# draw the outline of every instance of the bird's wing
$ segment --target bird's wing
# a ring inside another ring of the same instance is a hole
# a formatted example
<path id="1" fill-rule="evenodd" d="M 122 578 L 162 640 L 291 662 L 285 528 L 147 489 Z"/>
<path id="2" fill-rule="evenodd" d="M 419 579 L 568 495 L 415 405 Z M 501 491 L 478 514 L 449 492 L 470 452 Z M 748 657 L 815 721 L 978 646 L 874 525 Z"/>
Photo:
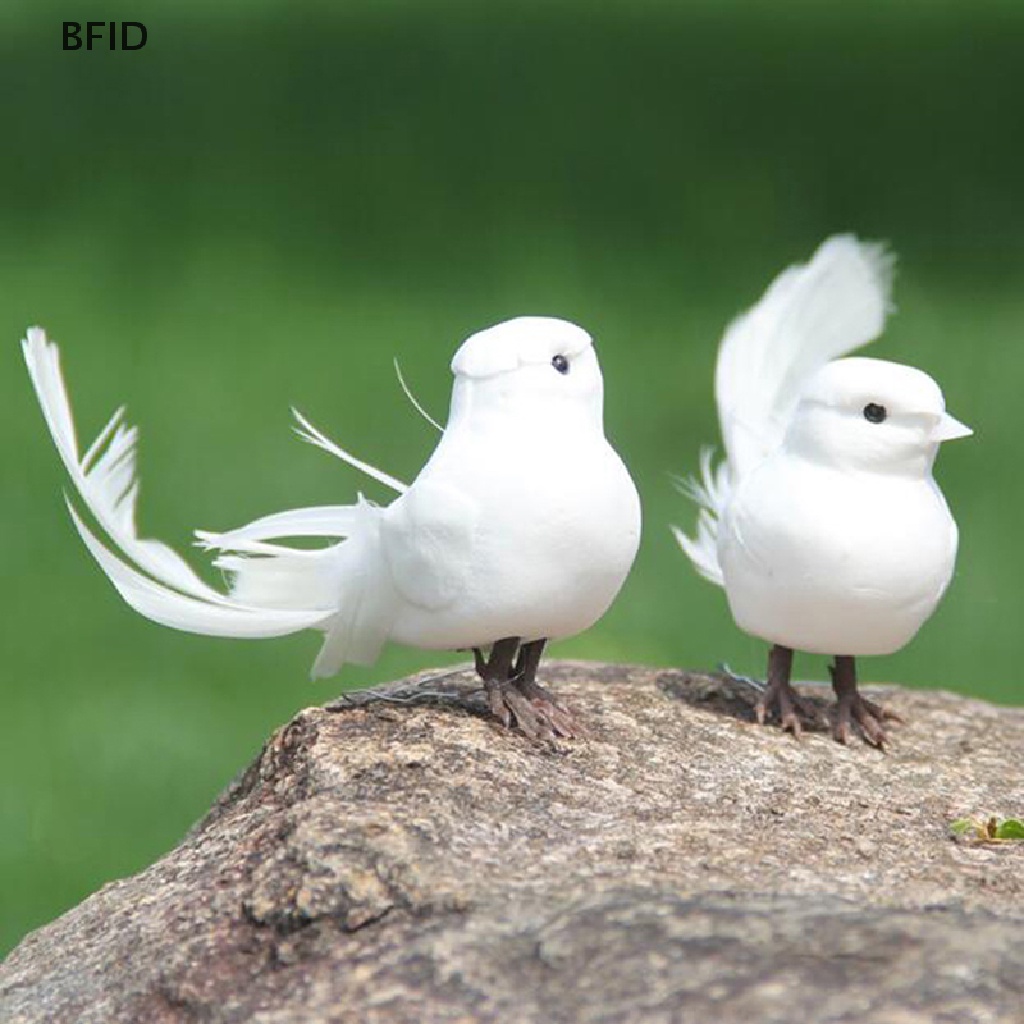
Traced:
<path id="1" fill-rule="evenodd" d="M 775 279 L 759 302 L 727 327 L 718 354 L 715 387 L 722 432 L 732 483 L 779 446 L 805 381 L 821 366 L 870 342 L 881 333 L 888 310 L 894 260 L 881 245 L 860 242 L 851 235 L 839 235 L 825 241 L 807 264 L 790 267 Z"/>
<path id="2" fill-rule="evenodd" d="M 381 541 L 395 586 L 405 600 L 422 608 L 437 610 L 451 603 L 465 587 L 473 562 L 474 537 L 478 520 L 477 503 L 461 490 L 429 480 L 420 480 L 385 511 L 381 525 Z"/>

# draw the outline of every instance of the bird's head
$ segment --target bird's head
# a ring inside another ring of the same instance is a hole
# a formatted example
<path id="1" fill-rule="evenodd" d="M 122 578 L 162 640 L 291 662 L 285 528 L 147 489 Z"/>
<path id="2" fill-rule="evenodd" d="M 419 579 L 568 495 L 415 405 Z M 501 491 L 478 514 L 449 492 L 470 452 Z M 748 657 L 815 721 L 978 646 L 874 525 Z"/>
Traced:
<path id="1" fill-rule="evenodd" d="M 580 327 L 558 318 L 525 316 L 509 320 L 474 334 L 463 343 L 453 358 L 451 366 L 456 379 L 453 390 L 450 422 L 458 416 L 514 415 L 541 421 L 564 417 L 602 427 L 603 385 L 601 372 L 590 335 Z"/>
<path id="2" fill-rule="evenodd" d="M 786 433 L 785 448 L 828 465 L 922 476 L 930 472 L 940 442 L 970 435 L 973 431 L 947 413 L 941 389 L 928 374 L 908 366 L 865 357 L 851 357 L 830 362 L 807 381 Z"/>

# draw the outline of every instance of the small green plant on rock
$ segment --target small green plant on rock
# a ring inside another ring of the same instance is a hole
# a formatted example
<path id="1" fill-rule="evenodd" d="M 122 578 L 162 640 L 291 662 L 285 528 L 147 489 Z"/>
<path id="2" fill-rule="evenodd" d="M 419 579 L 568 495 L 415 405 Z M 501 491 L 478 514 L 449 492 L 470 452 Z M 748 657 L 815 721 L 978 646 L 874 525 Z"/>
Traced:
<path id="1" fill-rule="evenodd" d="M 1007 818 L 1001 819 L 993 816 L 986 819 L 970 817 L 958 819 L 952 822 L 950 828 L 956 838 L 970 842 L 988 844 L 997 844 L 1024 840 L 1024 821 L 1018 818 Z"/>

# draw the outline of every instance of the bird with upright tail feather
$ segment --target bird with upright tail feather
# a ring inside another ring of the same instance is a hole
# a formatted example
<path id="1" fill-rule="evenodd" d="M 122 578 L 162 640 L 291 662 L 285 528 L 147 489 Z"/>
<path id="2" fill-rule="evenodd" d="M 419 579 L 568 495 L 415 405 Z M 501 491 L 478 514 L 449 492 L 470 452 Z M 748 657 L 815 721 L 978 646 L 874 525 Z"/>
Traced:
<path id="1" fill-rule="evenodd" d="M 777 709 L 783 728 L 798 734 L 810 711 L 790 684 L 794 650 L 834 656 L 830 671 L 837 700 L 834 736 L 845 744 L 855 721 L 869 742 L 881 747 L 886 739 L 884 720 L 896 717 L 858 692 L 855 657 L 893 653 L 908 643 L 933 612 L 952 578 L 958 540 L 957 526 L 931 472 L 940 443 L 972 433 L 946 412 L 943 394 L 933 378 L 915 368 L 849 354 L 880 335 L 889 307 L 893 260 L 881 247 L 838 235 L 824 242 L 808 264 L 791 267 L 776 279 L 759 302 L 729 326 L 720 344 L 714 387 L 726 457 L 716 468 L 710 449 L 701 453 L 701 475 L 680 485 L 700 508 L 694 536 L 673 528 L 678 544 L 703 577 L 724 588 L 732 615 L 740 629 L 771 643 L 766 686 L 755 708 L 759 722 Z"/>
<path id="2" fill-rule="evenodd" d="M 200 546 L 221 553 L 214 562 L 231 580 L 227 594 L 206 584 L 170 546 L 138 536 L 135 519 L 138 484 L 135 474 L 136 428 L 127 426 L 120 409 L 84 454 L 80 454 L 57 346 L 37 327 L 22 341 L 26 363 L 50 432 L 79 497 L 67 505 L 82 540 L 126 602 L 144 617 L 173 628 L 213 636 L 267 638 L 313 628 L 325 634 L 312 676 L 333 675 L 347 662 L 372 665 L 386 641 L 429 649 L 473 650 L 490 708 L 501 721 L 535 738 L 570 737 L 579 732 L 573 716 L 536 679 L 545 642 L 589 629 L 608 609 L 632 566 L 640 538 L 641 508 L 633 480 L 603 433 L 603 379 L 590 335 L 576 325 L 549 317 L 519 317 L 473 335 L 458 349 L 451 366 L 455 377 L 449 417 L 434 453 L 410 486 L 340 449 L 297 413 L 302 437 L 373 477 L 399 495 L 383 508 L 359 497 L 355 504 L 292 509 L 223 533 L 196 531 Z M 331 542 L 316 549 L 289 547 L 282 538 L 321 537 Z M 108 547 L 85 521 L 81 507 L 108 538 Z"/>

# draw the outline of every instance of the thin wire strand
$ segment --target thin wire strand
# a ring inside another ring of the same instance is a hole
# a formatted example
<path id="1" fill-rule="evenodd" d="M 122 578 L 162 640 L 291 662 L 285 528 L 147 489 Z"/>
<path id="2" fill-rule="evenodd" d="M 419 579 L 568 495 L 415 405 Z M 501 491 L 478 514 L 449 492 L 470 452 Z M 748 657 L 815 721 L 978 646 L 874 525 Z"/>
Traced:
<path id="1" fill-rule="evenodd" d="M 406 396 L 423 418 L 437 429 L 438 431 L 443 433 L 444 429 L 424 408 L 416 398 L 407 384 L 403 376 L 397 357 L 393 357 L 393 363 L 398 380 Z"/>

